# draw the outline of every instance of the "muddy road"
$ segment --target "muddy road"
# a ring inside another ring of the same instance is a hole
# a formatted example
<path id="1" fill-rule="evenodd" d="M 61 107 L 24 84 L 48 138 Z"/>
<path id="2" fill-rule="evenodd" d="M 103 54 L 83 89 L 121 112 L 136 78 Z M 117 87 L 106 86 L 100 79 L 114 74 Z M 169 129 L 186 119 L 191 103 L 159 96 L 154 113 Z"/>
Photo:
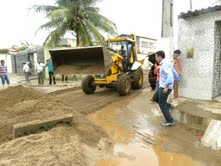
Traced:
<path id="1" fill-rule="evenodd" d="M 50 93 L 41 92 L 38 88 L 29 88 L 21 86 L 16 86 L 0 91 L 0 127 L 0 165 L 16 165 L 20 166 L 39 165 L 102 166 L 144 166 L 148 165 L 153 166 L 184 166 L 188 165 L 193 166 L 217 166 L 221 165 L 220 152 L 213 151 L 200 145 L 197 132 L 189 129 L 180 124 L 170 128 L 164 128 L 160 126 L 163 118 L 158 106 L 150 102 L 149 98 L 154 94 L 147 88 L 132 91 L 130 96 L 120 97 L 118 93 L 111 89 L 103 89 L 98 88 L 94 94 L 90 95 L 85 95 L 80 88 L 71 88 L 60 90 Z M 51 118 L 60 116 L 67 113 L 72 113 L 74 117 L 72 125 L 59 124 L 50 130 L 12 140 L 12 133 L 13 125 L 19 123 Z"/>
<path id="2" fill-rule="evenodd" d="M 95 93 L 90 95 L 86 95 L 83 93 L 81 88 L 73 88 L 71 89 L 63 90 L 55 92 L 48 94 L 49 96 L 53 96 L 59 100 L 59 102 L 63 103 L 64 105 L 72 107 L 74 109 L 80 113 L 84 114 L 85 115 L 90 114 L 108 105 L 109 104 L 120 101 L 121 100 L 127 98 L 127 96 L 119 96 L 115 89 L 98 88 Z M 132 90 L 130 96 L 136 96 L 138 91 L 136 90 Z"/>

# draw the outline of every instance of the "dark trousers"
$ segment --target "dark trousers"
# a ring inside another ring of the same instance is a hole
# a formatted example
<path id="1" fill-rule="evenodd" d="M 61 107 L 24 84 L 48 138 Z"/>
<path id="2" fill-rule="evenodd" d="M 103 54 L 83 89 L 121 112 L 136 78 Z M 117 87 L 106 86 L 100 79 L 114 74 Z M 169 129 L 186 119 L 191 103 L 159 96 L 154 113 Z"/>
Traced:
<path id="1" fill-rule="evenodd" d="M 152 100 L 158 103 L 159 97 L 159 82 L 157 81 L 156 83 L 155 92 L 152 98 Z"/>
<path id="2" fill-rule="evenodd" d="M 8 76 L 9 75 L 3 75 L 1 76 L 0 76 L 2 80 L 2 85 L 6 84 L 5 83 L 5 80 L 9 86 L 10 82 Z"/>
<path id="3" fill-rule="evenodd" d="M 64 79 L 65 79 L 65 82 L 68 82 L 68 76 L 64 76 L 64 75 L 62 75 L 62 82 L 64 82 Z M 65 78 L 64 78 L 65 77 Z"/>
<path id="4" fill-rule="evenodd" d="M 26 82 L 29 82 L 29 72 L 24 72 L 24 77 L 25 75 Z"/>
<path id="5" fill-rule="evenodd" d="M 44 77 L 43 72 L 39 72 L 41 73 L 38 73 L 38 83 L 39 85 L 43 85 L 44 83 Z"/>
<path id="6" fill-rule="evenodd" d="M 49 72 L 49 82 L 50 86 L 52 83 L 52 79 L 53 79 L 53 83 L 56 84 L 55 77 L 53 72 Z"/>
<path id="7" fill-rule="evenodd" d="M 168 97 L 172 90 L 173 89 L 168 89 L 167 93 L 164 94 L 163 92 L 163 88 L 160 87 L 159 90 L 158 95 L 159 93 L 158 103 L 163 114 L 166 120 L 166 122 L 169 122 L 170 123 L 174 121 L 170 114 L 169 110 L 171 109 L 171 104 L 167 103 L 167 101 Z"/>

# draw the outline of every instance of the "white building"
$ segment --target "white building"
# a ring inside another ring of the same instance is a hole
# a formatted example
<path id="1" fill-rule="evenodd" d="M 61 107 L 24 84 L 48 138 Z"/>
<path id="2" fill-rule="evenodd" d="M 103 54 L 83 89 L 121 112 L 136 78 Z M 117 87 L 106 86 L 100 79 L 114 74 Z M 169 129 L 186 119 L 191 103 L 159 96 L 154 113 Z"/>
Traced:
<path id="1" fill-rule="evenodd" d="M 157 40 L 155 39 L 150 38 L 141 36 L 136 36 L 137 48 L 138 55 L 138 59 L 143 59 L 145 58 L 144 64 L 142 66 L 143 69 L 146 70 L 149 68 L 150 64 L 148 60 L 148 59 L 147 55 L 151 53 L 156 52 L 156 44 Z"/>
<path id="2" fill-rule="evenodd" d="M 218 37 L 219 33 L 219 20 L 221 20 L 220 14 L 220 7 L 214 6 L 221 3 L 221 1 L 215 0 L 192 0 L 188 1 L 184 0 L 163 0 L 162 31 L 161 48 L 165 48 L 166 55 L 170 54 L 170 60 L 172 60 L 172 56 L 173 50 L 178 49 L 182 51 L 181 57 L 182 63 L 182 79 L 180 89 L 180 95 L 184 97 L 199 99 L 210 100 L 221 93 L 221 84 L 219 83 L 221 78 L 218 65 L 220 62 L 218 57 L 219 51 L 218 46 L 219 41 Z M 189 59 L 189 52 L 193 51 L 193 57 Z"/>
<path id="3" fill-rule="evenodd" d="M 221 94 L 221 49 L 220 45 L 221 41 L 221 6 L 216 6 L 214 7 L 210 7 L 206 9 L 196 10 L 192 12 L 182 13 L 179 17 L 178 43 L 178 46 L 182 52 L 182 79 L 180 89 L 180 94 L 185 97 L 198 99 L 209 100 Z"/>

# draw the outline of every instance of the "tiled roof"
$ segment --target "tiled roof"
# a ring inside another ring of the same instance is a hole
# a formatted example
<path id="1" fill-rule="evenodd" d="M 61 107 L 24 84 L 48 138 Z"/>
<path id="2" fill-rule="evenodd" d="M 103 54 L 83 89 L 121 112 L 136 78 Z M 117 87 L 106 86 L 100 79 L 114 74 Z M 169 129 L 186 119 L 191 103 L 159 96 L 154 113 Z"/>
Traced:
<path id="1" fill-rule="evenodd" d="M 193 11 L 189 11 L 186 13 L 179 13 L 181 14 L 177 17 L 179 18 L 185 18 L 189 17 L 196 16 L 207 13 L 209 13 L 221 10 L 221 5 L 217 5 L 213 7 L 209 7 L 205 9 L 202 9 Z"/>

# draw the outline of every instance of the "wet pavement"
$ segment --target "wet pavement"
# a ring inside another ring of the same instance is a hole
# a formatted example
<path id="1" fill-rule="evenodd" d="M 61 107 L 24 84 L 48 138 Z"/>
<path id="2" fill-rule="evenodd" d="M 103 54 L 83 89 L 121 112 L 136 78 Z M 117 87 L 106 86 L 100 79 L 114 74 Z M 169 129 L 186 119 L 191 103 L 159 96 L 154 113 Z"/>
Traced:
<path id="1" fill-rule="evenodd" d="M 101 110 L 89 116 L 94 122 L 96 124 L 102 127 L 109 135 L 114 145 L 113 154 L 102 158 L 96 163 L 96 166 L 171 166 L 220 166 L 221 164 L 220 152 L 214 151 L 201 145 L 199 140 L 203 134 L 188 128 L 181 124 L 177 123 L 177 126 L 166 128 L 160 126 L 160 123 L 165 121 L 157 104 L 154 104 L 149 100 L 153 94 L 149 89 L 145 89 L 138 94 L 129 96 L 119 101 L 109 105 Z M 73 86 L 79 86 L 77 82 L 64 84 L 58 81 L 58 84 L 50 86 L 46 85 L 42 87 L 36 87 L 37 83 L 37 80 L 32 80 L 33 84 L 28 86 L 32 86 L 47 92 L 55 91 L 62 88 L 66 89 Z M 14 86 L 18 78 L 14 79 Z M 217 107 L 220 107 L 219 103 Z M 46 80 L 47 84 L 48 80 Z"/>
<path id="2" fill-rule="evenodd" d="M 138 96 L 131 96 L 121 101 L 110 105 L 90 116 L 90 117 L 95 123 L 103 128 L 109 135 L 114 145 L 113 156 L 101 160 L 97 162 L 96 166 L 170 166 L 204 166 L 208 165 L 217 166 L 221 165 L 220 153 L 212 150 L 201 145 L 199 141 L 199 136 L 198 132 L 187 128 L 180 123 L 173 127 L 161 127 L 160 124 L 164 119 L 157 104 L 153 104 L 149 100 L 153 92 L 152 92 L 145 88 Z"/>

